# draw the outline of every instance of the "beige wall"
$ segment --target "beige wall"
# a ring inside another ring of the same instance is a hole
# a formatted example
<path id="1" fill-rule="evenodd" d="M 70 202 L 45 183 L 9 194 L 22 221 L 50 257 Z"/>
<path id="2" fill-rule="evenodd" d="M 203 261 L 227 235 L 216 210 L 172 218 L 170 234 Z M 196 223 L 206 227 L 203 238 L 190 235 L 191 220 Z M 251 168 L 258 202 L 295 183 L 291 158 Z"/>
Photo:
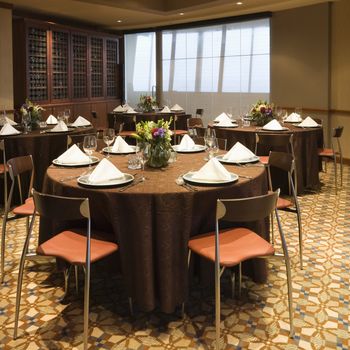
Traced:
<path id="1" fill-rule="evenodd" d="M 350 0 L 342 0 L 333 3 L 331 20 L 332 24 L 331 41 L 331 108 L 334 110 L 343 111 L 345 112 L 337 112 L 331 115 L 331 123 L 332 127 L 340 125 L 344 125 L 344 131 L 342 139 L 342 145 L 344 157 L 350 159 L 350 47 L 349 43 L 350 29 L 350 23 L 349 19 L 350 9 Z"/>
<path id="2" fill-rule="evenodd" d="M 13 110 L 13 75 L 12 34 L 12 10 L 8 9 L 0 8 L 0 75 L 1 79 L 0 88 L 0 108 L 3 109 L 5 108 L 9 110 Z"/>

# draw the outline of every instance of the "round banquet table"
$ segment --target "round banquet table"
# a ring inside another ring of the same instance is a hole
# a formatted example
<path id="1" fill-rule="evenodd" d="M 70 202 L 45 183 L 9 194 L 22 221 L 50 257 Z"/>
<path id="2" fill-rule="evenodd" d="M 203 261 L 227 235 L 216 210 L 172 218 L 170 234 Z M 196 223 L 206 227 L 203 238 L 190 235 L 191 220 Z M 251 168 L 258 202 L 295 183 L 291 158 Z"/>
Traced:
<path id="1" fill-rule="evenodd" d="M 82 127 L 73 129 L 67 132 L 54 133 L 46 132 L 51 129 L 36 129 L 26 134 L 21 133 L 16 135 L 0 136 L 0 139 L 5 139 L 5 148 L 7 160 L 19 156 L 32 155 L 35 169 L 34 182 L 34 188 L 41 191 L 46 170 L 53 160 L 65 151 L 67 147 L 67 135 L 74 135 L 88 133 L 95 129 L 92 127 Z"/>
<path id="2" fill-rule="evenodd" d="M 318 155 L 318 148 L 323 148 L 323 131 L 322 127 L 312 128 L 301 128 L 289 123 L 285 123 L 284 126 L 288 127 L 290 131 L 281 131 L 284 133 L 293 133 L 293 145 L 297 170 L 298 188 L 298 194 L 302 193 L 307 189 L 316 190 L 320 188 L 319 172 L 320 166 Z M 231 128 L 219 128 L 214 125 L 217 137 L 227 139 L 227 149 L 229 149 L 238 141 L 254 152 L 255 150 L 255 134 L 258 132 L 265 132 L 261 129 L 254 126 Z M 286 178 L 281 179 L 281 174 L 279 174 L 272 179 L 275 186 L 280 187 L 285 191 L 288 187 Z M 269 150 L 267 149 L 258 148 L 258 155 L 268 155 Z M 269 133 L 273 133 L 271 130 Z"/>
<path id="3" fill-rule="evenodd" d="M 253 177 L 251 179 L 241 178 L 235 183 L 218 186 L 197 186 L 198 192 L 189 191 L 175 183 L 175 179 L 180 175 L 203 166 L 205 154 L 203 153 L 179 154 L 177 161 L 162 169 L 145 168 L 146 180 L 121 192 L 118 187 L 112 188 L 89 188 L 80 186 L 76 179 L 60 182 L 59 180 L 68 176 L 81 174 L 87 168 L 77 168 L 65 169 L 52 166 L 47 169 L 44 185 L 44 192 L 57 195 L 89 198 L 94 228 L 108 232 L 106 238 L 119 244 L 119 255 L 122 273 L 128 293 L 142 310 L 147 311 L 153 310 L 158 305 L 163 312 L 173 312 L 176 307 L 186 299 L 187 291 L 187 245 L 189 237 L 213 230 L 215 226 L 215 211 L 217 198 L 237 198 L 260 195 L 267 192 L 267 184 L 264 168 L 259 167 L 240 168 L 235 166 L 225 166 L 229 171 Z M 267 272 L 263 260 L 249 261 L 252 278 L 256 281 L 265 281 Z M 42 219 L 40 223 L 39 241 L 43 242 L 60 229 L 65 227 L 56 228 L 54 223 Z M 116 155 L 109 158 L 122 172 L 140 175 L 140 170 L 128 170 L 127 165 L 128 157 Z M 268 222 L 256 223 L 255 229 L 268 240 Z"/>

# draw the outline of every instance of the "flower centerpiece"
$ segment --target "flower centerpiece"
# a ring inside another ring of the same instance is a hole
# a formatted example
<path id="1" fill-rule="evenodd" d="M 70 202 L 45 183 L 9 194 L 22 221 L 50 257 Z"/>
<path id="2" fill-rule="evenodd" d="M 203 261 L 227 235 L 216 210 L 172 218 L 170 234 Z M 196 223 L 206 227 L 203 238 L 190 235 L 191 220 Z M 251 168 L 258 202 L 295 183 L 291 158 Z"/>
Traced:
<path id="1" fill-rule="evenodd" d="M 33 126 L 37 126 L 41 120 L 41 112 L 45 110 L 44 108 L 39 105 L 34 104 L 33 102 L 28 99 L 26 99 L 25 103 L 21 106 L 20 111 L 22 116 L 26 116 L 29 112 L 31 117 L 30 125 Z"/>
<path id="2" fill-rule="evenodd" d="M 156 122 L 152 121 L 142 121 L 136 125 L 136 134 L 132 135 L 135 137 L 139 144 L 150 144 L 148 159 L 146 164 L 152 167 L 162 167 L 167 165 L 171 154 L 171 139 L 172 131 L 168 128 L 171 122 L 171 118 L 169 121 L 165 121 L 162 119 Z"/>
<path id="3" fill-rule="evenodd" d="M 141 95 L 140 98 L 140 102 L 138 103 L 138 107 L 144 112 L 151 112 L 155 106 L 156 107 L 157 107 L 157 103 L 155 99 L 151 96 L 147 95 Z"/>
<path id="4" fill-rule="evenodd" d="M 265 125 L 267 123 L 273 119 L 274 119 L 274 114 L 273 112 L 274 108 L 273 104 L 270 104 L 266 101 L 259 100 L 256 104 L 255 103 L 250 111 L 250 115 L 252 119 L 252 120 L 256 125 L 261 126 Z"/>

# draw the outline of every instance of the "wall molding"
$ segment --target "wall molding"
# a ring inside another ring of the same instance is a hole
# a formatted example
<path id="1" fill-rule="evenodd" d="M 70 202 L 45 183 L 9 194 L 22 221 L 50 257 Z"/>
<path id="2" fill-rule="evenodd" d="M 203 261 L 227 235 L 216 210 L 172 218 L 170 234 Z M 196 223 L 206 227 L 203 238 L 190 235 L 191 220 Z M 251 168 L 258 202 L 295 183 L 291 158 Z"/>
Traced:
<path id="1" fill-rule="evenodd" d="M 0 8 L 9 9 L 13 9 L 13 5 L 8 3 L 0 2 Z"/>

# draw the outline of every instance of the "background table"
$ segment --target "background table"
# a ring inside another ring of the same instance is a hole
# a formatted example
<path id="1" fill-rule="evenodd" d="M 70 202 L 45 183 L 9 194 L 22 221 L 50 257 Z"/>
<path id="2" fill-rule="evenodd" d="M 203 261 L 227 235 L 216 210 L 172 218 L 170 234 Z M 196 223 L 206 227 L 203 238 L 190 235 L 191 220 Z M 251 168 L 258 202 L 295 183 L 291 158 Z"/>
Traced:
<path id="1" fill-rule="evenodd" d="M 67 147 L 67 135 L 74 134 L 72 135 L 90 133 L 94 130 L 93 127 L 85 127 L 83 128 L 77 128 L 69 132 L 57 133 L 42 133 L 44 130 L 37 129 L 32 131 L 27 134 L 22 134 L 7 136 L 0 136 L 0 138 L 5 140 L 5 147 L 7 160 L 19 156 L 32 155 L 35 168 L 34 183 L 34 188 L 41 190 L 46 170 L 53 160 L 63 153 Z"/>
<path id="2" fill-rule="evenodd" d="M 284 126 L 288 127 L 293 134 L 293 144 L 297 169 L 298 187 L 298 193 L 302 193 L 307 189 L 311 189 L 315 190 L 320 188 L 319 173 L 320 165 L 319 167 L 318 151 L 323 145 L 323 130 L 321 127 L 315 128 L 300 128 L 286 122 Z M 255 150 L 255 134 L 258 132 L 265 132 L 255 126 L 232 128 L 219 128 L 214 125 L 217 137 L 227 139 L 227 149 L 229 149 L 238 141 L 240 142 L 254 152 Z M 287 189 L 286 181 L 281 182 L 277 180 L 276 183 L 285 190 Z M 268 155 L 268 150 L 265 149 L 263 153 L 258 147 L 258 155 Z M 273 133 L 272 131 L 268 133 Z"/>
<path id="3" fill-rule="evenodd" d="M 123 192 L 119 192 L 118 188 L 100 189 L 85 188 L 78 185 L 76 181 L 58 182 L 63 177 L 80 173 L 87 169 L 72 169 L 68 171 L 52 166 L 48 169 L 44 185 L 44 191 L 51 194 L 89 198 L 94 227 L 110 232 L 108 238 L 119 243 L 122 271 L 129 295 L 134 299 L 140 308 L 146 311 L 154 309 L 158 303 L 162 311 L 170 312 L 187 298 L 187 243 L 190 236 L 213 230 L 215 226 L 215 211 L 217 198 L 235 198 L 260 195 L 266 193 L 267 187 L 264 167 L 239 168 L 234 166 L 226 166 L 229 171 L 253 176 L 252 180 L 240 178 L 237 183 L 212 187 L 198 187 L 198 192 L 190 192 L 174 183 L 177 176 L 193 169 L 199 169 L 204 163 L 204 152 L 195 154 L 179 154 L 177 162 L 162 170 L 146 168 L 146 181 L 130 188 Z M 41 221 L 40 230 L 40 242 L 44 241 L 50 237 L 52 231 L 57 232 L 57 228 L 53 227 L 52 223 Z M 140 171 L 127 169 L 127 156 L 113 156 L 112 160 L 122 172 L 137 173 Z M 262 260 L 254 262 L 254 280 L 265 280 L 266 272 Z M 264 222 L 257 226 L 264 237 L 268 238 L 268 228 Z"/>

